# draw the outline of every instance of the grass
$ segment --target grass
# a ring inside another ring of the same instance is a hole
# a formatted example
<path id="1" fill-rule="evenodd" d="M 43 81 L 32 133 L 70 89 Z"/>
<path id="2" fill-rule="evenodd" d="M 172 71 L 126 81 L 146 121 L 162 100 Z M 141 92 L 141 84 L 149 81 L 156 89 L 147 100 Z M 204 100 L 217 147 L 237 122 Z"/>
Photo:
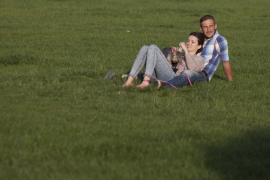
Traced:
<path id="1" fill-rule="evenodd" d="M 216 2 L 212 0 L 202 1 L 155 1 L 107 0 L 97 1 L 45 0 L 1 0 L 0 6 L 0 179 L 170 179 L 269 179 L 270 145 L 269 122 L 269 56 L 269 4 L 267 0 L 250 1 L 228 0 Z M 158 91 L 153 87 L 142 90 L 131 88 L 121 89 L 124 80 L 119 77 L 129 71 L 141 46 L 155 44 L 161 48 L 175 46 L 181 41 L 185 41 L 190 31 L 199 31 L 199 18 L 207 13 L 215 16 L 220 34 L 227 38 L 229 45 L 230 60 L 235 82 L 227 82 L 221 64 L 209 84 L 195 84 L 194 88 L 187 86 L 177 90 L 165 89 Z M 116 71 L 116 78 L 111 80 L 102 80 L 109 70 Z"/>

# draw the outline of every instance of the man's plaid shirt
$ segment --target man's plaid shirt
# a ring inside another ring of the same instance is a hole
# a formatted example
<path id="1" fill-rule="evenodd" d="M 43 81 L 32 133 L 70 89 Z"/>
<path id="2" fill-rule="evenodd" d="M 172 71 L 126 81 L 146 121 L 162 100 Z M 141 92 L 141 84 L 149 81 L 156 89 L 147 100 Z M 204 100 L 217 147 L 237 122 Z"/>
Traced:
<path id="1" fill-rule="evenodd" d="M 229 61 L 228 50 L 228 45 L 227 41 L 224 37 L 220 36 L 217 30 L 216 31 L 213 37 L 207 40 L 205 40 L 204 45 L 203 51 L 199 54 L 197 55 L 201 55 L 204 59 L 205 63 L 204 71 L 208 74 L 208 77 L 209 81 L 210 81 L 219 64 L 220 61 Z"/>

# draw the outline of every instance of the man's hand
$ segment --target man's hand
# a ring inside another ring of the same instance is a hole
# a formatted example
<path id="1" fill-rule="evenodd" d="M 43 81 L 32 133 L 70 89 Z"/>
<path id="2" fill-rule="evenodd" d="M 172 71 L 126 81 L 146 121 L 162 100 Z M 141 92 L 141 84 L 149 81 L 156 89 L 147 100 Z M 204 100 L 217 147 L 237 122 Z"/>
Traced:
<path id="1" fill-rule="evenodd" d="M 223 64 L 223 68 L 225 73 L 227 77 L 228 82 L 229 81 L 233 81 L 233 78 L 231 66 L 229 62 L 230 61 L 226 61 L 222 62 Z"/>

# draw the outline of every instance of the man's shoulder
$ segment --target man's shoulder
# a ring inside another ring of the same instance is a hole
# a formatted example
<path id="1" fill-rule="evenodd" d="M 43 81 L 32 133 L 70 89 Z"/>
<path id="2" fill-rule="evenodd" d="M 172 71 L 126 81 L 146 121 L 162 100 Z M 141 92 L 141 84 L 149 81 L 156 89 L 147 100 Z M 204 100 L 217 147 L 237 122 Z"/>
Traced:
<path id="1" fill-rule="evenodd" d="M 218 43 L 223 42 L 227 43 L 227 42 L 226 38 L 222 36 L 220 34 L 219 35 L 217 31 L 217 37 L 216 38 L 217 42 L 220 42 Z"/>
<path id="2" fill-rule="evenodd" d="M 226 38 L 220 35 L 217 37 L 218 42 L 219 41 L 227 41 Z"/>
<path id="3" fill-rule="evenodd" d="M 218 33 L 218 37 L 217 35 L 215 46 L 216 44 L 216 50 L 219 52 L 225 53 L 228 52 L 228 43 L 226 39 L 227 38 L 225 38 L 219 34 Z"/>

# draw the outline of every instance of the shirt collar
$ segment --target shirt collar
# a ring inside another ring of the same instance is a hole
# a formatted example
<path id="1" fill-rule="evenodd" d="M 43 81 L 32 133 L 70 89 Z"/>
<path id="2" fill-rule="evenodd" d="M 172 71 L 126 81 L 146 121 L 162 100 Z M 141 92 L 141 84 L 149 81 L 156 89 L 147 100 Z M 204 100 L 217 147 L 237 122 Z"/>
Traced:
<path id="1" fill-rule="evenodd" d="M 211 41 L 216 39 L 217 37 L 218 35 L 219 37 L 219 34 L 217 30 L 215 30 L 215 34 L 210 38 L 204 41 L 204 47 L 206 44 L 207 43 L 210 41 L 211 43 Z"/>

